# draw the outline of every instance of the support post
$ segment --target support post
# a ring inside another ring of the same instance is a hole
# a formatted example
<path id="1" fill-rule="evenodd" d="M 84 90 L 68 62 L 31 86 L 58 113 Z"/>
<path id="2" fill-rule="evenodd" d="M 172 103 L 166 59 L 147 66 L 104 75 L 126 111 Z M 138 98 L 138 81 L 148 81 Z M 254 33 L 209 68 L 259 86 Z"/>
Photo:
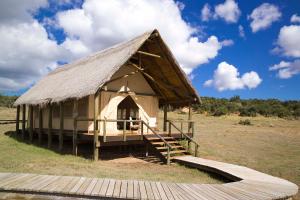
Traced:
<path id="1" fill-rule="evenodd" d="M 163 117 L 163 131 L 166 132 L 167 130 L 167 105 L 166 103 L 163 107 L 164 114 Z"/>
<path id="2" fill-rule="evenodd" d="M 143 131 L 144 133 L 143 129 L 144 125 L 142 120 L 140 123 L 141 128 L 140 133 L 141 131 L 141 135 L 140 140 L 143 140 L 143 133 L 144 135 Z"/>
<path id="3" fill-rule="evenodd" d="M 22 139 L 26 138 L 25 137 L 26 127 L 26 106 L 24 103 L 22 106 Z"/>
<path id="4" fill-rule="evenodd" d="M 49 104 L 48 115 L 48 148 L 51 148 L 52 144 L 52 106 L 53 105 Z"/>
<path id="5" fill-rule="evenodd" d="M 94 98 L 94 161 L 98 161 L 99 153 L 100 142 L 99 141 L 99 133 L 97 129 L 97 122 L 99 111 L 99 95 L 96 91 Z"/>
<path id="6" fill-rule="evenodd" d="M 63 102 L 61 102 L 59 103 L 60 111 L 60 123 L 59 138 L 59 151 L 62 152 L 63 146 L 64 134 L 63 136 L 64 128 L 64 109 Z"/>
<path id="7" fill-rule="evenodd" d="M 123 125 L 123 140 L 125 143 L 126 139 L 126 120 L 124 120 Z"/>
<path id="8" fill-rule="evenodd" d="M 17 106 L 16 117 L 16 135 L 19 135 L 19 126 L 20 112 L 20 105 Z"/>
<path id="9" fill-rule="evenodd" d="M 168 136 L 171 137 L 171 125 L 172 125 L 170 121 L 169 121 L 168 125 L 169 123 L 168 130 Z"/>
<path id="10" fill-rule="evenodd" d="M 167 165 L 170 165 L 170 147 L 168 147 L 167 152 Z"/>
<path id="11" fill-rule="evenodd" d="M 33 107 L 31 104 L 29 107 L 29 119 L 30 117 L 29 121 L 30 119 L 29 124 L 29 139 L 30 143 L 32 142 L 33 138 Z"/>
<path id="12" fill-rule="evenodd" d="M 78 149 L 77 144 L 77 125 L 78 109 L 78 100 L 76 99 L 74 99 L 73 116 L 73 155 L 77 156 L 77 147 Z"/>
<path id="13" fill-rule="evenodd" d="M 103 141 L 106 142 L 106 124 L 107 120 L 106 122 L 106 117 L 104 117 L 103 126 Z"/>
<path id="14" fill-rule="evenodd" d="M 42 137 L 43 123 L 43 114 L 41 106 L 39 106 L 39 116 L 38 114 L 39 120 L 39 126 L 38 137 L 38 141 L 40 145 L 42 141 Z"/>
<path id="15" fill-rule="evenodd" d="M 190 122 L 192 119 L 192 109 L 191 105 L 189 105 L 188 118 L 189 122 L 188 123 L 188 133 L 191 133 L 192 123 Z"/>
<path id="16" fill-rule="evenodd" d="M 195 155 L 194 153 L 195 157 L 198 157 L 198 144 L 195 144 L 195 153 L 194 151 Z"/>

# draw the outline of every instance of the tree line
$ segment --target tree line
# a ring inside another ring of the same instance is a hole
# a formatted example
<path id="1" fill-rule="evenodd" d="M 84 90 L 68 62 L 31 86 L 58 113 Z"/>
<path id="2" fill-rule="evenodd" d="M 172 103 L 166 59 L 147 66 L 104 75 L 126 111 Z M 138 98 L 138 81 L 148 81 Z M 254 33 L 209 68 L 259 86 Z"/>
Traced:
<path id="1" fill-rule="evenodd" d="M 230 114 L 237 114 L 241 116 L 245 116 L 254 117 L 260 115 L 268 117 L 273 116 L 283 118 L 300 118 L 300 101 L 295 100 L 281 101 L 277 99 L 242 99 L 238 96 L 235 96 L 229 99 L 223 98 L 201 97 L 202 103 L 193 105 L 193 110 L 199 113 L 203 113 L 215 116 L 218 116 Z"/>
<path id="2" fill-rule="evenodd" d="M 0 107 L 13 107 L 13 104 L 18 97 L 19 96 L 8 96 L 0 94 Z"/>

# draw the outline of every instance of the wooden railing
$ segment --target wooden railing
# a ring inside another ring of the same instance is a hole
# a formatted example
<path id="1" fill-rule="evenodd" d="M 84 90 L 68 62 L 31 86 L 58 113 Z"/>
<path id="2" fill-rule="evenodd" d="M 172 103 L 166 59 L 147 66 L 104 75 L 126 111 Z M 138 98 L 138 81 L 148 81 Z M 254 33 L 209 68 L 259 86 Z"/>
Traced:
<path id="1" fill-rule="evenodd" d="M 187 133 L 185 134 L 191 134 L 191 137 L 195 136 L 194 135 L 194 124 L 195 122 L 191 120 L 172 120 L 168 119 L 167 122 L 168 124 L 169 122 L 168 129 L 168 133 L 170 137 L 172 133 L 172 127 L 170 123 L 170 122 L 174 125 L 176 124 L 174 123 L 180 124 L 180 128 L 178 129 L 177 129 L 180 133 L 183 132 Z M 184 124 L 187 124 L 187 131 L 185 132 L 184 129 Z M 182 136 L 183 138 L 183 135 Z"/>
<path id="2" fill-rule="evenodd" d="M 183 132 L 183 123 L 187 122 L 188 124 L 188 133 L 191 133 L 192 135 L 193 137 L 194 133 L 194 121 L 188 120 L 185 121 L 181 120 L 167 120 L 167 121 L 169 124 L 169 128 L 168 132 L 170 137 L 171 135 L 171 128 L 173 127 L 181 134 L 181 138 L 184 139 L 186 139 L 188 143 L 188 147 L 187 148 L 190 153 L 191 151 L 191 143 L 194 143 L 194 148 L 195 146 L 194 153 L 195 157 L 199 156 L 198 155 L 198 152 L 199 144 L 187 134 Z M 175 122 L 179 122 L 180 124 L 180 128 L 179 128 L 173 123 Z M 190 131 L 191 128 L 191 132 Z"/>

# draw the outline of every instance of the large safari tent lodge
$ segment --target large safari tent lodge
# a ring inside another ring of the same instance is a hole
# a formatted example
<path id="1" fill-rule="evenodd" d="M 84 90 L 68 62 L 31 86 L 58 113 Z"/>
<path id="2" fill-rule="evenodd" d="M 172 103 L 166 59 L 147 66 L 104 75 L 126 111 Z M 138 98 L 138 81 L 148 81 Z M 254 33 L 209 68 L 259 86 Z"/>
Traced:
<path id="1" fill-rule="evenodd" d="M 24 137 L 28 135 L 30 141 L 37 137 L 40 143 L 44 134 L 47 138 L 49 147 L 51 146 L 53 137 L 57 137 L 59 142 L 59 150 L 63 148 L 64 141 L 70 138 L 73 142 L 73 153 L 77 155 L 77 145 L 82 140 L 90 141 L 93 145 L 94 153 L 94 160 L 98 159 L 100 146 L 121 145 L 128 145 L 138 143 L 143 144 L 147 142 L 155 141 L 158 146 L 157 151 L 166 150 L 165 156 L 169 159 L 172 151 L 179 153 L 184 151 L 177 151 L 170 139 L 186 139 L 193 143 L 193 123 L 191 119 L 191 111 L 188 119 L 184 121 L 170 121 L 167 117 L 167 107 L 186 107 L 199 102 L 199 97 L 157 30 L 143 34 L 129 41 L 121 43 L 74 62 L 58 68 L 49 74 L 16 100 L 17 112 L 16 121 L 16 131 Z M 163 130 L 157 128 L 159 107 L 164 109 Z M 182 127 L 183 122 L 188 124 L 188 130 L 184 131 Z M 178 133 L 174 135 L 171 127 Z M 19 121 L 22 127 L 20 131 Z"/>

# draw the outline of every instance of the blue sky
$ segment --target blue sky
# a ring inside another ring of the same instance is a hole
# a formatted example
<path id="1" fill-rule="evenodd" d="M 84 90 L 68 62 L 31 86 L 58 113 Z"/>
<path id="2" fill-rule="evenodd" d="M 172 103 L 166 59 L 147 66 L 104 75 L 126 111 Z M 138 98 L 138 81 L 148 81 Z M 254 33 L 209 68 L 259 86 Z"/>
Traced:
<path id="1" fill-rule="evenodd" d="M 22 94 L 50 71 L 62 64 L 69 62 L 122 41 L 129 39 L 153 28 L 158 28 L 184 70 L 188 74 L 201 96 L 228 97 L 239 95 L 243 98 L 259 98 L 300 99 L 300 38 L 300 4 L 299 0 L 279 1 L 261 1 L 255 0 L 247 1 L 229 0 L 199 1 L 194 0 L 184 1 L 161 1 L 157 0 L 149 1 L 100 1 L 92 0 L 88 1 L 74 0 L 49 1 L 43 0 L 38 1 L 30 0 L 32 3 L 23 4 L 16 0 L 7 0 L 0 3 L 2 14 L 0 14 L 0 41 L 3 45 L 0 57 L 0 92 L 7 94 Z M 244 36 L 239 32 L 242 26 Z M 209 9 L 204 13 L 204 7 Z M 14 9 L 19 12 L 9 11 Z"/>

